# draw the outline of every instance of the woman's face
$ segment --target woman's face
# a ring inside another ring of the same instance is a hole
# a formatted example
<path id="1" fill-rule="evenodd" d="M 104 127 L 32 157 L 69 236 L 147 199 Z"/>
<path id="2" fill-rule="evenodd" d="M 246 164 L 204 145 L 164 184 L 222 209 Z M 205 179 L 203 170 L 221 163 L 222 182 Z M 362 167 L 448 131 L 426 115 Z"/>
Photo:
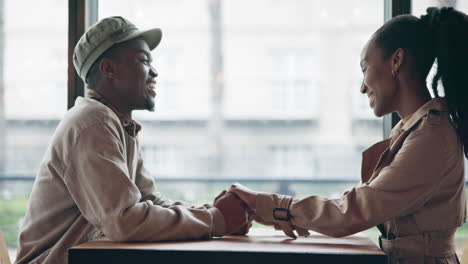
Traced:
<path id="1" fill-rule="evenodd" d="M 374 110 L 374 114 L 378 117 L 396 111 L 397 99 L 397 87 L 395 79 L 392 73 L 392 69 L 391 58 L 385 60 L 382 51 L 375 42 L 371 39 L 364 47 L 361 54 L 361 67 L 363 74 L 363 80 L 360 91 L 368 96 L 370 107 Z"/>

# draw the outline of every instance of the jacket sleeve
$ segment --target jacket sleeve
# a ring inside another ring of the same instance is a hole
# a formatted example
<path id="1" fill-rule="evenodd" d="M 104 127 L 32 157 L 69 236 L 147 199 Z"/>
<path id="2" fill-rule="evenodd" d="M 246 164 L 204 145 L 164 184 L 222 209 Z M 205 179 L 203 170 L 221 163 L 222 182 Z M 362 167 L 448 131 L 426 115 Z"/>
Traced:
<path id="1" fill-rule="evenodd" d="M 447 150 L 444 146 L 444 138 L 438 137 L 436 133 L 419 131 L 410 134 L 407 138 L 389 166 L 384 167 L 376 178 L 369 183 L 361 183 L 345 193 L 338 199 L 330 199 L 313 195 L 301 200 L 294 199 L 289 208 L 291 219 L 291 224 L 303 228 L 308 229 L 334 237 L 340 237 L 362 231 L 392 218 L 410 213 L 421 207 L 430 198 L 432 193 L 437 190 L 446 173 L 443 166 L 447 166 Z M 280 204 L 288 204 L 281 201 L 289 197 L 272 194 L 260 194 L 257 198 L 257 214 L 266 221 L 279 222 L 273 218 L 273 209 L 281 208 Z"/>
<path id="2" fill-rule="evenodd" d="M 64 177 L 64 181 L 72 197 L 83 216 L 113 241 L 152 241 L 209 238 L 224 235 L 224 218 L 217 208 L 203 209 L 186 208 L 180 205 L 175 205 L 164 207 L 154 203 L 150 200 L 144 200 L 138 187 L 130 180 L 124 149 L 117 128 L 108 123 L 101 123 L 84 129 L 78 136 L 76 142 L 71 148 Z"/>

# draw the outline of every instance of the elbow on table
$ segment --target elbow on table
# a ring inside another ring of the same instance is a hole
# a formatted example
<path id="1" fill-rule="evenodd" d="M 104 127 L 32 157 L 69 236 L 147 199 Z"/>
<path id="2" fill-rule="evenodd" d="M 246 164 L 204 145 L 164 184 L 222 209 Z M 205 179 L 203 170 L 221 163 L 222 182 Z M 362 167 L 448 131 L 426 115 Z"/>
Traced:
<path id="1" fill-rule="evenodd" d="M 105 233 L 106 237 L 109 238 L 112 242 L 121 243 L 136 241 L 133 239 L 132 239 L 130 235 L 123 232 L 117 232 L 113 231 L 115 232 L 109 232 Z"/>
<path id="2" fill-rule="evenodd" d="M 112 227 L 103 228 L 105 232 L 103 232 L 106 236 L 108 238 L 113 242 L 120 242 L 118 243 L 130 242 L 135 241 L 135 240 L 132 233 L 128 232 L 127 228 L 119 226 L 112 224 Z"/>
<path id="3" fill-rule="evenodd" d="M 120 243 L 127 242 L 141 241 L 145 240 L 141 237 L 139 238 L 135 232 L 138 227 L 132 226 L 121 216 L 108 217 L 102 227 L 102 230 L 105 235 L 109 239 L 114 242 L 122 242 Z"/>

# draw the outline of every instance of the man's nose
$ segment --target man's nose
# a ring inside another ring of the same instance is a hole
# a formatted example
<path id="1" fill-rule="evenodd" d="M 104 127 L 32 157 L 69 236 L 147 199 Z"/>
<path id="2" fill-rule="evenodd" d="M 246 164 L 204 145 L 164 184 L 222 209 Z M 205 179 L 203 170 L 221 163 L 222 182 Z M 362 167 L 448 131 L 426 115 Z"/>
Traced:
<path id="1" fill-rule="evenodd" d="M 158 74 L 155 68 L 151 65 L 150 67 L 150 71 L 149 74 L 154 78 L 158 76 Z"/>

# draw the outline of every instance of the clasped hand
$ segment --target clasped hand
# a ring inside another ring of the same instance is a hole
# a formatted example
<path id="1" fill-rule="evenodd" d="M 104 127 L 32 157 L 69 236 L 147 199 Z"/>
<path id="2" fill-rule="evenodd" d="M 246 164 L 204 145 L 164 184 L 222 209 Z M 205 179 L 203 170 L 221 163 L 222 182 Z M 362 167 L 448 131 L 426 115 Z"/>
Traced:
<path id="1" fill-rule="evenodd" d="M 250 214 L 249 209 L 245 204 L 236 194 L 225 191 L 222 191 L 215 199 L 213 205 L 215 207 L 223 214 L 225 223 L 225 233 L 229 235 L 231 234 L 238 235 L 243 235 L 247 234 L 251 226 L 252 219 Z"/>
<path id="2" fill-rule="evenodd" d="M 308 236 L 309 232 L 305 229 L 299 228 L 292 225 L 288 222 L 276 222 L 278 223 L 269 222 L 256 214 L 256 202 L 258 193 L 240 184 L 233 184 L 227 192 L 225 190 L 215 198 L 214 205 L 216 207 L 220 210 L 224 217 L 226 226 L 226 234 L 230 234 L 243 235 L 248 233 L 252 220 L 254 220 L 261 224 L 271 226 L 278 230 L 282 230 L 286 235 L 292 238 L 297 238 L 294 229 L 300 236 Z"/>

